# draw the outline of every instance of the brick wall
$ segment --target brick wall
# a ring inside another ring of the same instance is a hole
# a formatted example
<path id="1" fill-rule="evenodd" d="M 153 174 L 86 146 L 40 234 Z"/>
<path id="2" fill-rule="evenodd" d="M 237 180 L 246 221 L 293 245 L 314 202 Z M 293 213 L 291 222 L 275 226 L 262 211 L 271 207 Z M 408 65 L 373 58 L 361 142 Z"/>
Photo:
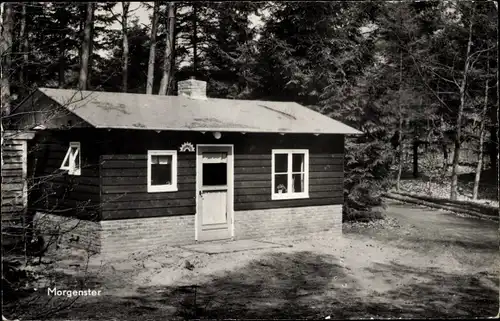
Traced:
<path id="1" fill-rule="evenodd" d="M 194 215 L 184 216 L 164 217 L 131 219 L 93 222 L 37 212 L 34 218 L 34 226 L 38 233 L 43 236 L 45 241 L 54 245 L 59 244 L 87 250 L 105 255 L 111 255 L 117 252 L 132 252 L 157 248 L 158 246 L 188 244 L 194 242 Z"/>
<path id="2" fill-rule="evenodd" d="M 59 236 L 58 242 L 79 248 L 88 249 L 99 251 L 102 255 L 111 256 L 115 253 L 131 252 L 142 250 L 154 249 L 159 247 L 194 243 L 195 227 L 195 215 L 129 219 L 102 221 L 98 223 L 46 214 L 37 213 L 35 217 L 36 227 L 43 232 L 46 238 L 55 234 Z M 342 231 L 342 205 L 328 205 L 326 206 L 317 206 L 255 210 L 235 211 L 235 239 L 243 239 L 290 235 L 291 234 L 310 233 L 328 230 L 340 235 Z"/>
<path id="3" fill-rule="evenodd" d="M 101 241 L 102 243 L 101 252 L 106 255 L 111 255 L 117 251 L 125 251 L 130 252 L 157 248 L 158 246 L 175 245 L 194 243 L 195 225 L 194 226 L 195 219 L 194 215 L 180 216 L 160 217 L 102 221 L 101 226 L 102 230 L 101 235 Z"/>
<path id="4" fill-rule="evenodd" d="M 37 212 L 34 218 L 34 228 L 44 239 L 47 245 L 49 242 L 52 246 L 56 244 L 63 244 L 78 248 L 87 250 L 90 252 L 96 253 L 100 251 L 101 243 L 100 233 L 101 229 L 99 222 L 94 222 L 67 217 Z"/>
<path id="5" fill-rule="evenodd" d="M 286 208 L 269 209 L 263 210 L 253 210 L 235 211 L 235 239 L 256 238 L 271 236 L 282 236 L 291 234 L 308 233 L 330 230 L 340 235 L 342 232 L 342 205 L 329 205 L 325 206 L 317 206 Z"/>

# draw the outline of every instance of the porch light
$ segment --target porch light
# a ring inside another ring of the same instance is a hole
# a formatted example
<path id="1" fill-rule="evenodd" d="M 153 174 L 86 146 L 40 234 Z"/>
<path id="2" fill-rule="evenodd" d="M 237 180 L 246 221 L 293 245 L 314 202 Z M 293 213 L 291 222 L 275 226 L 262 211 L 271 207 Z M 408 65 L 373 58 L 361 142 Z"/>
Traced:
<path id="1" fill-rule="evenodd" d="M 213 135 L 215 139 L 220 139 L 221 137 L 221 133 L 219 132 L 214 132 Z"/>

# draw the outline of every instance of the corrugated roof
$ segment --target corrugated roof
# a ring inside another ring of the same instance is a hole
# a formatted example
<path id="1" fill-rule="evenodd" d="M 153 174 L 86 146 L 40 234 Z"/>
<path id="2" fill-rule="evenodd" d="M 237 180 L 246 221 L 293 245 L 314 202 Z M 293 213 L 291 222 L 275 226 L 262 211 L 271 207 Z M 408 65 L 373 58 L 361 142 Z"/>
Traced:
<path id="1" fill-rule="evenodd" d="M 125 93 L 89 91 L 62 89 L 39 88 L 40 91 L 96 128 L 129 129 L 196 131 L 221 131 L 273 133 L 307 133 L 330 134 L 360 134 L 361 132 L 355 129 L 294 102 L 280 102 L 266 101 L 221 99 L 209 98 L 205 100 L 199 100 L 181 96 L 167 96 Z"/>

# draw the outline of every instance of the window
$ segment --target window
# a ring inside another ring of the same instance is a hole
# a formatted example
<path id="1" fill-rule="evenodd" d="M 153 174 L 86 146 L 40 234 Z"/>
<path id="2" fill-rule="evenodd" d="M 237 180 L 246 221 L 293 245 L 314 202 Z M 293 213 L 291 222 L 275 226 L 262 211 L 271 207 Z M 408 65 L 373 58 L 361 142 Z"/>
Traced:
<path id="1" fill-rule="evenodd" d="M 148 192 L 164 192 L 177 191 L 177 151 L 163 151 L 153 150 L 148 152 L 148 168 L 147 172 L 148 188 Z"/>
<path id="2" fill-rule="evenodd" d="M 227 185 L 227 153 L 220 153 L 204 152 L 202 160 L 202 186 L 223 186 Z"/>
<path id="3" fill-rule="evenodd" d="M 309 167 L 308 164 L 308 150 L 299 150 L 272 150 L 272 200 L 283 199 L 305 198 L 309 197 L 308 192 Z"/>
<path id="4" fill-rule="evenodd" d="M 61 170 L 67 170 L 69 175 L 81 175 L 81 151 L 79 142 L 70 142 L 70 145 L 60 168 Z"/>

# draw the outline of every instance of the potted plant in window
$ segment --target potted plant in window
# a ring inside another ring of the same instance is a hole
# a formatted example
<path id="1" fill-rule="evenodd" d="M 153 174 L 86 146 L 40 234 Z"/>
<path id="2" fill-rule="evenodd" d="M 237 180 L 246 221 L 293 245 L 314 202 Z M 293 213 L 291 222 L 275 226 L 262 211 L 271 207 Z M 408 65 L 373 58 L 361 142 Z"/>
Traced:
<path id="1" fill-rule="evenodd" d="M 286 193 L 286 189 L 287 190 L 285 186 L 283 184 L 279 184 L 277 187 L 278 194 Z"/>

